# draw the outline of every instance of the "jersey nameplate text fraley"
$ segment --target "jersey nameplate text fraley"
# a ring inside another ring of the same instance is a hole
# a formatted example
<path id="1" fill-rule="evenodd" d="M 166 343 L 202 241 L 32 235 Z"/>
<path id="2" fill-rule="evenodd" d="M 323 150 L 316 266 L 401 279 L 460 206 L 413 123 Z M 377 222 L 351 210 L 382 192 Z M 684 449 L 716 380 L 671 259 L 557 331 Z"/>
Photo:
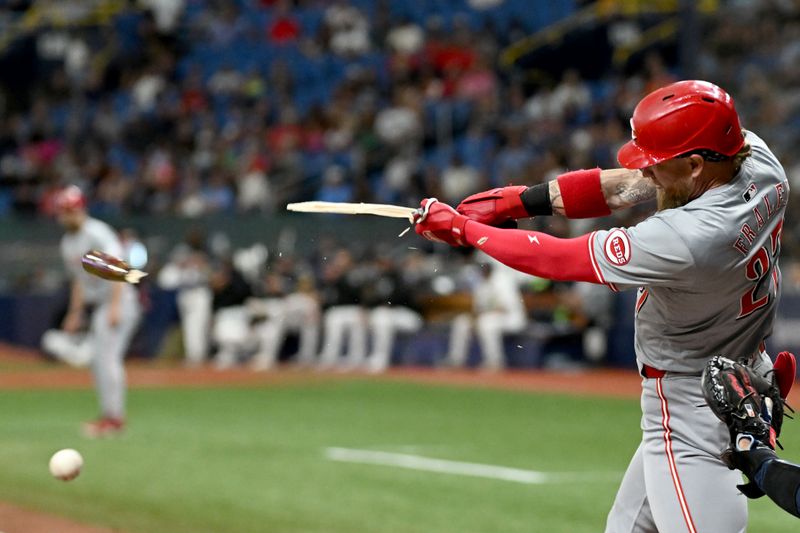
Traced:
<path id="1" fill-rule="evenodd" d="M 754 215 L 752 223 L 746 223 L 742 225 L 739 236 L 732 246 L 742 254 L 746 256 L 749 252 L 751 246 L 755 240 L 758 233 L 770 220 L 788 201 L 788 195 L 786 194 L 787 186 L 786 182 L 782 182 L 777 184 L 763 196 L 763 206 L 760 202 L 751 209 Z M 751 184 L 743 198 L 747 201 L 751 200 L 755 194 L 750 190 L 755 188 L 754 184 Z M 775 234 L 773 240 L 778 239 L 783 224 L 779 222 L 774 231 Z"/>

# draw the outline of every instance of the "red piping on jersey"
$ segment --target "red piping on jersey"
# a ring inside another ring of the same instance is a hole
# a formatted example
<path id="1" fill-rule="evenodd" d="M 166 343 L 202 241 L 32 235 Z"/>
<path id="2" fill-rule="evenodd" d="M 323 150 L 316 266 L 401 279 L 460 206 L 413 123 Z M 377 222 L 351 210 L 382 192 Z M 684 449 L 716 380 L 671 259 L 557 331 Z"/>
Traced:
<path id="1" fill-rule="evenodd" d="M 589 236 L 588 243 L 588 248 L 590 260 L 593 268 L 595 272 L 600 283 L 605 284 L 614 292 L 618 292 L 617 287 L 612 283 L 606 281 L 603 276 L 594 252 L 594 245 L 596 236 L 596 232 L 592 232 Z"/>
<path id="2" fill-rule="evenodd" d="M 539 277 L 562 281 L 583 281 L 601 284 L 605 283 L 599 269 L 592 258 L 592 245 L 593 233 L 570 239 L 561 239 L 540 232 L 495 228 L 469 219 L 464 226 L 464 234 L 467 242 L 471 245 L 503 263 L 519 271 Z"/>
<path id="3" fill-rule="evenodd" d="M 656 387 L 657 393 L 661 402 L 662 420 L 662 424 L 664 431 L 665 448 L 667 456 L 670 472 L 682 514 L 687 526 L 689 533 L 697 533 L 684 493 L 678 472 L 673 452 L 671 436 L 670 419 L 667 400 L 663 393 L 662 384 L 662 378 L 656 378 Z"/>
<path id="4" fill-rule="evenodd" d="M 643 306 L 647 299 L 649 294 L 648 289 L 644 288 L 638 296 L 635 308 L 635 312 L 637 315 Z"/>

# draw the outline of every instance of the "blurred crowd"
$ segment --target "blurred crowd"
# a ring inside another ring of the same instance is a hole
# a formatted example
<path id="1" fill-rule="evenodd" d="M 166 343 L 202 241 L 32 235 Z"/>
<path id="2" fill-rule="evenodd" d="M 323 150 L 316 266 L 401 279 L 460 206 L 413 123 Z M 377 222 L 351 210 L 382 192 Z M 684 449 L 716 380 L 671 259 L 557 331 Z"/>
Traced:
<path id="1" fill-rule="evenodd" d="M 0 215 L 51 216 L 54 194 L 65 184 L 78 184 L 87 194 L 92 215 L 122 220 L 132 213 L 188 217 L 253 212 L 270 216 L 295 200 L 366 201 L 411 205 L 430 195 L 454 204 L 470 194 L 494 186 L 541 183 L 569 169 L 616 166 L 616 149 L 630 137 L 628 121 L 636 102 L 649 91 L 687 75 L 666 46 L 642 49 L 638 63 L 610 64 L 601 77 L 588 77 L 576 68 L 533 73 L 501 62 L 501 52 L 521 39 L 596 3 L 600 13 L 650 4 L 628 0 L 538 2 L 534 10 L 527 0 L 348 0 L 154 0 L 59 2 L 12 0 L 0 6 L 0 26 L 7 38 L 0 44 Z M 265 370 L 287 355 L 299 363 L 383 370 L 390 362 L 396 337 L 445 323 L 452 338 L 439 356 L 443 364 L 464 365 L 473 331 L 487 369 L 506 366 L 508 338 L 544 331 L 536 343 L 563 331 L 578 338 L 584 355 L 602 359 L 611 300 L 593 287 L 522 279 L 482 259 L 458 253 L 429 253 L 431 249 L 361 249 L 328 242 L 311 255 L 268 253 L 259 245 L 233 253 L 216 253 L 197 235 L 177 248 L 162 266 L 149 265 L 161 287 L 177 291 L 183 344 L 189 365 L 212 359 L 220 368 L 243 363 Z M 800 139 L 800 5 L 776 0 L 721 0 L 699 14 L 693 76 L 716 82 L 734 95 L 744 126 L 764 137 L 784 163 L 792 186 L 800 186 L 800 157 L 794 149 Z M 601 221 L 532 220 L 527 226 L 565 237 L 602 226 L 633 224 L 647 212 L 644 206 Z M 634 41 L 665 13 L 639 16 L 597 18 L 614 46 Z M 784 255 L 800 257 L 800 228 L 791 205 L 784 231 Z M 800 286 L 800 270 L 786 268 L 788 285 Z M 568 54 L 557 63 L 579 63 Z"/>
<path id="2" fill-rule="evenodd" d="M 108 23 L 71 28 L 44 24 L 28 37 L 36 65 L 27 82 L 6 83 L 0 125 L 0 213 L 51 213 L 52 192 L 63 183 L 77 183 L 90 193 L 93 214 L 168 213 L 191 217 L 217 212 L 256 211 L 270 213 L 295 200 L 372 201 L 412 205 L 429 195 L 454 203 L 469 194 L 495 185 L 537 183 L 570 168 L 615 166 L 616 148 L 629 137 L 628 119 L 637 100 L 651 89 L 680 77 L 680 65 L 667 64 L 656 49 L 636 69 L 610 69 L 601 79 L 586 79 L 571 69 L 531 82 L 524 71 L 500 68 L 500 50 L 592 2 L 554 1 L 531 10 L 523 0 L 441 0 L 436 2 L 284 0 L 142 0 L 122 5 Z M 696 76 L 715 81 L 735 95 L 745 125 L 765 137 L 785 163 L 793 184 L 800 179 L 800 160 L 794 152 L 800 130 L 799 7 L 793 2 L 730 0 L 701 18 Z M 635 19 L 610 20 L 608 30 L 614 41 L 641 31 Z M 17 1 L 4 11 L 5 19 L 42 7 L 48 3 Z M 787 224 L 787 248 L 797 249 L 796 224 Z M 6 47 L 7 62 L 20 54 L 21 38 Z M 737 17 L 728 16 L 727 7 L 736 7 Z"/>

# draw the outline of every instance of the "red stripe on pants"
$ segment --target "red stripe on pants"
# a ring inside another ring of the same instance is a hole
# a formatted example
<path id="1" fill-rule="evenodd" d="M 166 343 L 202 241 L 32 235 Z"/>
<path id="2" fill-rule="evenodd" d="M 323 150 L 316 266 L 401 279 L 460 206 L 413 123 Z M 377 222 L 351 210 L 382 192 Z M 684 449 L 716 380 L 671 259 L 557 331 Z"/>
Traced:
<path id="1" fill-rule="evenodd" d="M 662 424 L 664 431 L 665 449 L 668 461 L 670 472 L 684 519 L 690 533 L 696 533 L 696 529 L 684 494 L 678 473 L 672 448 L 671 431 L 669 424 L 670 418 L 667 401 L 663 393 L 662 386 L 662 378 L 656 378 L 656 389 L 661 402 L 662 418 Z"/>

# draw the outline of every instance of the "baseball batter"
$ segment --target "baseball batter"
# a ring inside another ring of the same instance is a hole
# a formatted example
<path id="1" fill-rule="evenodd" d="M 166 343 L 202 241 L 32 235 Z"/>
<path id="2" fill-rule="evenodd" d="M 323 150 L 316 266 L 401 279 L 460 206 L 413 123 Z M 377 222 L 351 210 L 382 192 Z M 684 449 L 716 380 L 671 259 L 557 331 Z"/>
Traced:
<path id="1" fill-rule="evenodd" d="M 773 367 L 762 343 L 771 331 L 780 290 L 779 256 L 781 231 L 789 190 L 784 170 L 764 142 L 755 134 L 742 130 L 732 98 L 712 83 L 694 80 L 679 82 L 654 91 L 639 102 L 631 119 L 632 139 L 619 150 L 618 159 L 624 168 L 609 170 L 592 169 L 567 173 L 544 185 L 495 189 L 469 197 L 455 210 L 434 200 L 424 200 L 425 215 L 419 219 L 415 230 L 426 238 L 475 247 L 522 272 L 558 280 L 584 281 L 608 285 L 611 290 L 639 288 L 635 309 L 635 352 L 642 377 L 642 441 L 629 466 L 607 521 L 606 532 L 744 532 L 747 521 L 746 499 L 736 489 L 741 474 L 728 469 L 719 456 L 729 445 L 728 429 L 705 404 L 699 378 L 706 362 L 718 353 L 745 363 L 761 374 Z M 597 217 L 656 197 L 659 211 L 634 227 L 597 231 L 572 239 L 557 239 L 543 233 L 493 227 L 512 219 L 555 213 L 574 218 Z"/>
<path id="2" fill-rule="evenodd" d="M 83 425 L 84 434 L 90 437 L 108 436 L 122 431 L 125 423 L 126 376 L 123 361 L 131 338 L 140 319 L 140 306 L 135 289 L 127 283 L 114 283 L 88 274 L 81 268 L 81 257 L 85 252 L 94 249 L 122 258 L 123 250 L 120 240 L 112 228 L 103 222 L 87 216 L 85 199 L 79 188 L 71 186 L 60 192 L 56 200 L 59 221 L 66 231 L 61 241 L 61 254 L 72 281 L 68 311 L 62 326 L 65 331 L 72 333 L 82 327 L 84 320 L 88 318 L 89 337 L 91 342 L 92 368 L 102 416 Z"/>

